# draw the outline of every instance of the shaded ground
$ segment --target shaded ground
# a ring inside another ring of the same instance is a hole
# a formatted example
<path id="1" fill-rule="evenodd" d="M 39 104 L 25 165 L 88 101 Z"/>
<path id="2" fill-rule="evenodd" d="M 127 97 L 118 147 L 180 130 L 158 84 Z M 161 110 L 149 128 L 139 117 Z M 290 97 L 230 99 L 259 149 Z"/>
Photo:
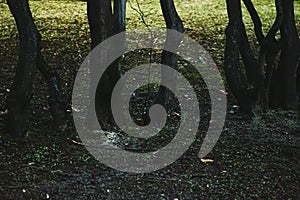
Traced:
<path id="1" fill-rule="evenodd" d="M 152 173 L 138 174 L 123 173 L 109 168 L 95 160 L 81 144 L 71 121 L 68 130 L 62 132 L 54 131 L 46 100 L 47 94 L 47 86 L 38 72 L 34 85 L 34 94 L 28 114 L 28 138 L 20 140 L 13 140 L 0 136 L 0 199 L 264 199 L 300 199 L 300 132 L 290 131 L 297 127 L 295 113 L 284 111 L 271 111 L 261 118 L 247 119 L 237 114 L 232 97 L 229 96 L 228 114 L 222 135 L 213 151 L 206 157 L 212 160 L 200 160 L 197 156 L 201 143 L 201 138 L 205 133 L 209 120 L 209 100 L 205 86 L 200 78 L 181 63 L 184 67 L 181 72 L 185 74 L 193 84 L 198 85 L 196 89 L 201 105 L 201 121 L 197 139 L 188 151 L 178 161 L 163 169 Z M 89 49 L 88 32 L 83 2 L 64 2 L 60 3 L 47 1 L 48 15 L 43 16 L 41 9 L 36 2 L 32 2 L 38 24 L 44 37 L 43 44 L 45 55 L 50 65 L 57 69 L 66 84 L 64 88 L 70 95 L 75 73 Z M 183 15 L 189 35 L 200 41 L 202 45 L 212 53 L 217 65 L 222 66 L 222 55 L 224 40 L 224 13 L 209 13 L 206 20 L 194 18 L 200 6 Z M 1 62 L 0 85 L 0 133 L 3 126 L 3 119 L 5 115 L 5 102 L 14 72 L 17 58 L 17 43 L 14 25 L 11 18 L 4 18 L 4 13 L 8 14 L 6 5 L 1 4 L 1 29 L 0 58 Z M 138 65 L 137 55 L 132 54 L 126 58 L 129 65 Z M 140 26 L 137 21 L 138 16 L 129 15 L 130 27 Z M 211 9 L 225 9 L 223 4 L 216 5 L 203 2 L 202 7 L 211 6 Z M 145 57 L 146 52 L 137 52 L 141 57 Z M 213 29 L 203 28 L 203 23 Z M 217 22 L 214 15 L 220 15 Z M 149 15 L 154 12 L 150 7 Z M 153 60 L 160 59 L 154 55 Z M 141 101 L 137 98 L 137 104 Z M 66 18 L 67 13 L 70 18 Z"/>
<path id="2" fill-rule="evenodd" d="M 195 142 L 187 153 L 170 166 L 156 172 L 145 174 L 135 174 L 125 173 L 113 170 L 103 165 L 94 159 L 80 143 L 80 141 L 72 131 L 63 133 L 57 133 L 44 126 L 48 122 L 40 121 L 45 131 L 40 129 L 33 135 L 25 140 L 15 141 L 5 139 L 1 137 L 1 175 L 0 195 L 6 199 L 48 199 L 78 199 L 92 198 L 103 199 L 226 199 L 255 199 L 259 198 L 278 199 L 299 199 L 299 166 L 300 134 L 287 132 L 290 128 L 294 115 L 287 112 L 272 112 L 267 115 L 265 120 L 246 120 L 235 114 L 228 114 L 226 126 L 218 143 L 214 149 L 207 157 L 214 162 L 203 162 L 195 155 L 199 149 L 199 141 Z"/>

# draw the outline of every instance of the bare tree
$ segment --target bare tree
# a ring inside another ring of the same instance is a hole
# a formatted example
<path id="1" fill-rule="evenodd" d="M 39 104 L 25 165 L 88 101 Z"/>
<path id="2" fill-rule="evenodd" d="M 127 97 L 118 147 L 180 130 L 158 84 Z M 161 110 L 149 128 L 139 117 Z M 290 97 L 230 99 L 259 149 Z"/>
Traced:
<path id="1" fill-rule="evenodd" d="M 299 87 L 297 88 L 297 76 L 299 85 L 299 69 L 297 70 L 299 64 L 300 48 L 300 43 L 294 20 L 294 0 L 275 0 L 276 5 L 277 15 L 273 25 L 265 36 L 262 31 L 262 23 L 258 14 L 251 0 L 243 0 L 244 3 L 251 16 L 254 26 L 255 34 L 261 48 L 259 54 L 258 58 L 256 58 L 253 51 L 250 47 L 242 17 L 241 5 L 241 1 L 231 0 L 227 0 L 227 9 L 229 21 L 226 31 L 225 66 L 225 72 L 228 84 L 239 104 L 242 112 L 253 115 L 264 110 L 270 106 L 274 108 L 295 109 L 298 104 Z M 279 30 L 280 34 L 280 39 L 276 39 L 276 35 Z M 279 62 L 276 62 L 276 56 L 280 56 Z"/>
<path id="2" fill-rule="evenodd" d="M 13 15 L 16 22 L 19 34 L 19 57 L 18 64 L 11 91 L 7 103 L 8 112 L 6 125 L 9 133 L 13 136 L 23 136 L 25 133 L 25 114 L 32 95 L 32 82 L 37 68 L 45 77 L 50 87 L 50 95 L 49 102 L 51 109 L 51 111 L 57 125 L 59 126 L 65 116 L 66 99 L 60 85 L 60 78 L 54 70 L 50 68 L 41 54 L 41 49 L 40 44 L 41 36 L 36 27 L 29 7 L 28 0 L 7 0 L 10 10 Z"/>

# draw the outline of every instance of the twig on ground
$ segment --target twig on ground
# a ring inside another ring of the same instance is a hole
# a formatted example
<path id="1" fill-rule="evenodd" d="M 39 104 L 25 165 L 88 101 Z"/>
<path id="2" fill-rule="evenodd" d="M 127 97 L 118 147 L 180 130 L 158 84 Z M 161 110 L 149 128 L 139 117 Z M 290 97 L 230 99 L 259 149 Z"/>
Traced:
<path id="1" fill-rule="evenodd" d="M 81 142 L 78 142 L 70 138 L 67 138 L 67 140 L 69 140 L 73 143 L 75 144 L 84 146 L 85 145 Z"/>

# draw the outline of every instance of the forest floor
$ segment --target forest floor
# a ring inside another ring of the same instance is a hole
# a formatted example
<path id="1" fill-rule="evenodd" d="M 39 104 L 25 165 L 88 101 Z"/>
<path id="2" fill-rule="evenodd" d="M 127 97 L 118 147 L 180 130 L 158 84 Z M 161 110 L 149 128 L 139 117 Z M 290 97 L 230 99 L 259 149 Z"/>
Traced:
<path id="1" fill-rule="evenodd" d="M 183 73 L 188 77 L 191 83 L 198 86 L 196 90 L 200 103 L 201 118 L 199 131 L 194 142 L 186 153 L 169 166 L 154 172 L 137 174 L 118 171 L 110 168 L 96 160 L 83 145 L 72 122 L 72 113 L 69 114 L 68 128 L 63 131 L 54 130 L 47 102 L 47 85 L 39 72 L 36 76 L 31 104 L 27 114 L 27 137 L 22 139 L 13 139 L 2 136 L 6 109 L 5 103 L 14 74 L 17 61 L 18 43 L 15 25 L 6 4 L 1 1 L 0 6 L 0 108 L 0 199 L 173 199 L 300 199 L 300 131 L 295 131 L 299 126 L 296 120 L 296 113 L 291 111 L 271 110 L 262 116 L 250 119 L 238 113 L 236 104 L 230 93 L 228 97 L 227 116 L 222 134 L 213 150 L 203 159 L 196 157 L 201 145 L 201 138 L 207 129 L 210 119 L 209 108 L 210 102 L 206 87 L 202 79 L 192 71 L 184 69 Z M 84 1 L 46 1 L 42 4 L 37 1 L 30 1 L 37 25 L 43 37 L 42 46 L 44 55 L 51 66 L 56 69 L 63 80 L 66 93 L 71 96 L 73 82 L 79 66 L 89 51 L 89 34 Z M 222 74 L 224 43 L 225 37 L 224 32 L 227 21 L 225 1 L 178 1 L 177 6 L 185 24 L 187 34 L 198 42 L 211 53 Z M 161 12 L 157 14 L 158 4 L 150 1 L 140 1 L 148 24 L 157 27 L 164 27 Z M 255 1 L 267 29 L 274 19 L 275 11 L 268 1 Z M 128 28 L 145 27 L 134 10 L 128 7 Z M 140 52 L 127 55 L 122 64 L 136 66 L 136 56 L 140 55 L 144 57 L 149 52 Z M 245 24 L 249 32 L 250 42 L 256 47 L 255 39 L 251 31 L 249 18 L 246 14 Z M 298 2 L 295 9 L 298 20 L 300 16 Z M 152 61 L 159 60 L 158 54 L 154 54 Z M 295 21 L 300 28 L 300 20 Z M 139 113 L 139 109 L 132 112 Z M 157 146 L 161 145 L 157 140 Z"/>

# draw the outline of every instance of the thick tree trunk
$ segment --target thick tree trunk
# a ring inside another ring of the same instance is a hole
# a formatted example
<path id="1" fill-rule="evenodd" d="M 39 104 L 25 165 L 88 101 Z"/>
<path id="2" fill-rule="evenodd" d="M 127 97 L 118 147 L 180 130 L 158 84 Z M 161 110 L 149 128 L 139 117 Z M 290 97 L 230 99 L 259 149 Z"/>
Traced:
<path id="1" fill-rule="evenodd" d="M 36 70 L 36 64 L 43 75 L 45 75 L 49 85 L 50 85 L 50 92 L 52 96 L 50 97 L 49 102 L 52 107 L 51 109 L 55 119 L 60 122 L 64 115 L 65 106 L 64 95 L 59 84 L 59 78 L 55 72 L 49 67 L 41 56 L 40 47 L 40 43 L 41 37 L 34 23 L 31 12 L 29 7 L 28 0 L 7 0 L 7 2 L 16 22 L 19 34 L 19 57 L 16 74 L 13 83 L 10 96 L 8 97 L 7 106 L 8 110 L 7 121 L 7 128 L 10 135 L 17 136 L 23 136 L 25 133 L 25 113 L 31 98 L 32 92 L 32 83 Z"/>
<path id="2" fill-rule="evenodd" d="M 281 38 L 281 49 L 280 60 L 277 68 L 274 73 L 271 83 L 270 95 L 270 103 L 272 107 L 279 107 L 287 109 L 296 109 L 298 104 L 297 93 L 297 76 L 296 78 L 297 71 L 297 67 L 299 62 L 300 50 L 300 43 L 297 31 L 295 24 L 294 15 L 294 0 L 287 0 L 281 3 L 283 14 L 283 19 L 282 24 L 280 28 Z"/>
<path id="3" fill-rule="evenodd" d="M 229 23 L 226 30 L 226 37 L 225 60 L 225 72 L 227 79 L 227 81 L 240 106 L 242 112 L 252 115 L 255 115 L 255 109 L 258 98 L 261 91 L 260 90 L 263 82 L 264 75 L 262 70 L 257 62 L 251 49 L 248 41 L 244 25 L 242 19 L 241 4 L 240 0 L 227 0 L 227 10 L 229 19 Z M 246 77 L 244 73 L 240 63 L 240 54 L 245 65 Z M 256 31 L 258 35 L 262 34 L 258 31 Z M 259 20 L 257 23 L 259 29 Z"/>
<path id="4" fill-rule="evenodd" d="M 125 15 L 126 11 L 125 0 L 117 0 L 113 1 L 113 9 L 111 0 L 103 0 L 99 1 L 89 0 L 87 2 L 87 11 L 92 41 L 91 45 L 92 49 L 105 40 L 113 35 L 125 30 Z M 114 124 L 111 108 L 111 97 L 113 89 L 115 85 L 120 77 L 121 73 L 119 59 L 117 59 L 110 65 L 108 69 L 101 78 L 100 83 L 96 83 L 97 77 L 92 77 L 92 84 L 98 84 L 95 100 L 91 99 L 91 105 L 96 105 L 97 116 L 102 128 L 107 130 L 111 129 Z M 95 123 L 97 123 L 97 119 L 87 118 L 87 125 L 90 127 L 95 127 Z M 100 55 L 104 59 L 105 59 L 107 51 Z M 91 66 L 95 65 L 91 59 Z M 93 67 L 91 69 L 91 74 L 93 74 Z M 95 108 L 89 107 L 89 111 L 90 110 Z"/>

